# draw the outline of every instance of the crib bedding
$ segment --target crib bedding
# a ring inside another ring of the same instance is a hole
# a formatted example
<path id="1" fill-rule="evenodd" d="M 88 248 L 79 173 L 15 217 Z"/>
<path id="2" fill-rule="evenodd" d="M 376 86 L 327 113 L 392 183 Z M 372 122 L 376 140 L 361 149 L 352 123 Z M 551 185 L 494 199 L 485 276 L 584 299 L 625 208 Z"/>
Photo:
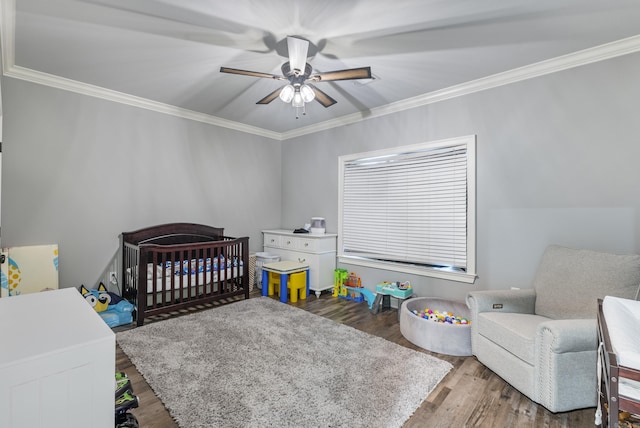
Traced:
<path id="1" fill-rule="evenodd" d="M 164 270 L 160 267 L 156 268 L 157 273 L 154 282 L 153 271 L 153 265 L 148 265 L 147 288 L 147 293 L 158 292 L 169 289 L 187 288 L 191 286 L 202 285 L 207 285 L 213 283 L 239 277 L 243 275 L 243 266 L 228 267 L 224 269 L 209 271 L 193 272 L 185 274 L 175 273 L 172 274 L 170 270 Z M 155 281 L 155 291 L 154 288 L 154 283 Z"/>
<path id="2" fill-rule="evenodd" d="M 174 262 L 170 261 L 159 264 L 147 263 L 147 293 L 166 291 L 169 289 L 187 288 L 193 286 L 207 285 L 218 282 L 243 276 L 243 261 L 236 258 L 229 264 L 222 256 L 213 259 L 209 258 L 205 260 L 201 259 L 196 260 L 194 259 Z M 127 276 L 131 277 L 137 274 L 136 267 L 131 267 L 127 269 Z M 155 278 L 154 275 L 154 265 L 155 267 Z"/>

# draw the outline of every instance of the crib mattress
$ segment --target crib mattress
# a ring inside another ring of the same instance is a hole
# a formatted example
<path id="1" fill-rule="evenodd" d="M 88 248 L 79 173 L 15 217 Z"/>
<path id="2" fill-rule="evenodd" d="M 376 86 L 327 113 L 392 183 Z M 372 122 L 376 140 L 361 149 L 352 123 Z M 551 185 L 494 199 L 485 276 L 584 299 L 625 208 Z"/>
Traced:
<path id="1" fill-rule="evenodd" d="M 608 296 L 603 299 L 602 309 L 607 325 L 612 347 L 616 355 L 619 365 L 635 369 L 640 370 L 640 335 L 637 334 L 640 328 L 640 301 Z M 619 394 L 636 400 L 640 399 L 640 383 L 629 379 L 620 378 L 619 387 Z"/>

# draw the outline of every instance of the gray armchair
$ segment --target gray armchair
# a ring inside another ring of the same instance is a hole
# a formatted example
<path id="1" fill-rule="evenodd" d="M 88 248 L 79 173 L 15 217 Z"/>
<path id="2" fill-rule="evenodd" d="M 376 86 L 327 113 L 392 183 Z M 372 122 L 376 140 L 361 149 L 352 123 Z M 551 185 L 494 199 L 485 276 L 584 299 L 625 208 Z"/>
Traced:
<path id="1" fill-rule="evenodd" d="M 635 299 L 640 282 L 640 255 L 622 255 L 567 248 L 553 245 L 546 249 L 534 280 L 532 289 L 479 291 L 468 293 L 466 301 L 471 313 L 471 338 L 472 352 L 478 360 L 532 400 L 542 405 L 553 413 L 596 406 L 597 384 L 596 372 L 597 350 L 597 299 L 607 295 Z"/>

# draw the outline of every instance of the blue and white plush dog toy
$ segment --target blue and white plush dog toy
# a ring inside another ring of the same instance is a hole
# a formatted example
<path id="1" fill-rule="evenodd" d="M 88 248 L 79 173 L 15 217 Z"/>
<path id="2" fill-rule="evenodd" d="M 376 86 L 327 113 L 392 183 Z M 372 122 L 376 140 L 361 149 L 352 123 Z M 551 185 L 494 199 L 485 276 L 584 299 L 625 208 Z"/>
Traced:
<path id="1" fill-rule="evenodd" d="M 101 317 L 109 327 L 114 327 L 125 324 L 130 324 L 133 320 L 133 312 L 135 306 L 118 295 L 107 290 L 101 282 L 97 290 L 94 289 L 90 290 L 82 285 L 79 290 L 82 295 Z"/>

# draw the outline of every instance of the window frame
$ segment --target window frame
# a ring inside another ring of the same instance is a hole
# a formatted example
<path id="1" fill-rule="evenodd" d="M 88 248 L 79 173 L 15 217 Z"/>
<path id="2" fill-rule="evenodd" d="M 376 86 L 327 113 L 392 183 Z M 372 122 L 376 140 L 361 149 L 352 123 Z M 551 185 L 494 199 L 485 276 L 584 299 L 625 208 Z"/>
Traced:
<path id="1" fill-rule="evenodd" d="M 464 136 L 378 150 L 340 156 L 338 160 L 339 177 L 338 214 L 338 249 L 337 258 L 340 263 L 362 266 L 393 271 L 466 283 L 474 283 L 476 275 L 476 135 Z M 343 230 L 344 224 L 344 208 L 343 204 L 345 167 L 346 163 L 361 159 L 402 154 L 418 151 L 424 151 L 461 145 L 465 145 L 466 149 L 467 202 L 466 225 L 466 271 L 423 265 L 403 263 L 349 255 L 344 254 Z"/>

